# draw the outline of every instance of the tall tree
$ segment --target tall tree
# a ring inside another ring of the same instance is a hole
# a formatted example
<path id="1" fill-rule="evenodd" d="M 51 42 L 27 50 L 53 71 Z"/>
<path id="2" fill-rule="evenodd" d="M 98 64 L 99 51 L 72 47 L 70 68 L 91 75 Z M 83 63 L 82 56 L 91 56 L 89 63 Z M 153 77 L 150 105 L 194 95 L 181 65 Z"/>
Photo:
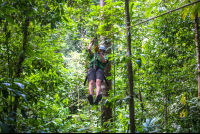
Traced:
<path id="1" fill-rule="evenodd" d="M 197 58 L 198 72 L 198 98 L 200 101 L 200 52 L 199 37 L 199 31 L 198 16 L 198 12 L 196 12 L 194 20 L 195 26 L 195 38 L 196 48 Z"/>
<path id="2" fill-rule="evenodd" d="M 127 27 L 130 27 L 130 23 L 129 6 L 129 0 L 125 0 L 125 19 L 126 25 L 127 29 L 126 27 L 127 44 L 127 55 L 130 59 L 127 64 L 128 68 L 128 72 L 129 86 L 129 111 L 130 123 L 130 127 L 131 133 L 135 133 L 135 127 L 134 106 L 134 99 L 133 95 L 134 97 L 133 86 L 133 73 L 132 68 L 131 51 L 131 37 L 130 28 Z"/>
<path id="3" fill-rule="evenodd" d="M 108 106 L 103 105 L 101 108 L 102 112 L 101 125 L 105 127 L 105 131 L 103 132 L 107 132 L 108 130 L 108 126 L 106 125 L 104 125 L 104 123 L 110 120 L 111 120 L 112 116 L 112 109 L 109 104 Z M 108 87 L 104 81 L 101 87 L 102 92 L 102 96 L 107 98 L 109 95 L 109 90 L 113 89 L 112 88 L 112 81 L 110 80 L 108 80 L 109 85 Z M 111 42 L 106 38 L 104 38 L 102 44 L 103 46 L 104 44 L 105 48 L 110 48 L 106 50 L 106 54 L 110 54 L 111 52 L 110 45 L 111 47 Z M 111 76 L 110 69 L 111 71 L 111 63 L 108 63 L 105 68 L 105 75 L 106 77 Z M 105 4 L 106 4 L 105 0 L 100 0 L 100 7 L 102 7 L 102 9 Z M 108 25 L 105 27 L 105 31 L 109 31 L 111 26 L 109 25 Z M 102 17 L 102 22 L 106 18 L 106 14 L 101 13 L 104 14 L 100 17 Z"/>

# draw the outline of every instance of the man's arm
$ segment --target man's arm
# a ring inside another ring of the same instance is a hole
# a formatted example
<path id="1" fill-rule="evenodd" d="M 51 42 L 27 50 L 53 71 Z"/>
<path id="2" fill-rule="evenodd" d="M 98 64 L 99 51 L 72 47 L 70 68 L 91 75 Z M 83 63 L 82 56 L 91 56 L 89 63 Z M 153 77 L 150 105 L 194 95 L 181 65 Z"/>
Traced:
<path id="1" fill-rule="evenodd" d="M 101 53 L 98 54 L 100 58 L 102 63 L 107 63 L 107 61 Z"/>
<path id="2" fill-rule="evenodd" d="M 91 49 L 94 42 L 94 37 L 88 47 L 89 55 L 91 56 L 93 53 Z"/>

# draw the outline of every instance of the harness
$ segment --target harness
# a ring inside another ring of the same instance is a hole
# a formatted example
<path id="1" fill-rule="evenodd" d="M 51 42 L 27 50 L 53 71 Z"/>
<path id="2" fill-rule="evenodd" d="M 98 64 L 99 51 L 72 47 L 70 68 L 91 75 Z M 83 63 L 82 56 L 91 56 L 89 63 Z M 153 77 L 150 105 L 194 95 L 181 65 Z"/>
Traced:
<path id="1" fill-rule="evenodd" d="M 97 52 L 95 50 L 95 54 L 93 56 L 92 60 L 91 60 L 89 68 L 93 67 L 93 68 L 96 72 L 99 68 L 103 70 L 104 73 L 104 70 L 105 64 L 101 63 L 100 59 L 101 58 L 97 56 Z M 88 76 L 87 74 L 84 82 L 84 87 L 88 78 Z M 108 87 L 109 85 L 106 78 L 105 77 L 104 75 L 104 79 L 107 85 Z M 99 43 L 95 42 L 96 45 Z M 96 39 L 97 42 L 97 37 L 95 37 Z M 96 64 L 97 61 L 97 66 Z M 99 49 L 98 50 L 99 52 Z"/>
<path id="2" fill-rule="evenodd" d="M 96 72 L 100 68 L 101 69 L 104 71 L 104 68 L 105 68 L 105 64 L 102 63 L 100 60 L 100 58 L 97 55 L 93 56 L 92 60 L 91 61 L 89 66 L 89 69 L 90 67 L 93 67 Z M 96 63 L 94 63 L 96 61 Z M 96 64 L 97 63 L 97 64 Z M 95 66 L 95 67 L 94 67 Z"/>

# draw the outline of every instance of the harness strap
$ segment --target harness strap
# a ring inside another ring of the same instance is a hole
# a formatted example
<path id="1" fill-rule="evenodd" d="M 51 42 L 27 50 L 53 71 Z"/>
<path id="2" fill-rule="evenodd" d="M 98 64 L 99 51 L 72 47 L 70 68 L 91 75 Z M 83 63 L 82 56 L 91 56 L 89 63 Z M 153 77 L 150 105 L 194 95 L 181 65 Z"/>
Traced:
<path id="1" fill-rule="evenodd" d="M 95 63 L 97 59 L 96 60 L 97 56 L 97 53 L 95 52 L 93 63 L 93 68 L 96 72 L 96 67 Z"/>
<path id="2" fill-rule="evenodd" d="M 93 66 L 93 69 L 96 71 L 98 67 L 99 69 L 100 67 L 103 71 L 104 69 L 104 65 L 98 60 L 97 56 L 94 56 L 94 59 L 91 63 L 90 61 L 90 65 L 89 68 Z M 96 60 L 97 62 L 97 67 L 96 69 Z"/>

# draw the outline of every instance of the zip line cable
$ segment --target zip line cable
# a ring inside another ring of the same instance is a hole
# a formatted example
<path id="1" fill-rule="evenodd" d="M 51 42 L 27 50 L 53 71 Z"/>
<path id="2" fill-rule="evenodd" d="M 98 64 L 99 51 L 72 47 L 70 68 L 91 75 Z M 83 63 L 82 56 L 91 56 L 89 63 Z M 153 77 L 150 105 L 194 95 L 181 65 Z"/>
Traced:
<path id="1" fill-rule="evenodd" d="M 112 35 L 125 30 L 132 27 L 136 26 L 149 21 L 157 18 L 165 15 L 170 13 L 181 9 L 186 7 L 197 3 L 200 2 L 200 0 L 197 0 L 197 1 L 190 3 L 180 7 L 173 10 L 171 10 L 167 12 L 157 16 L 149 18 L 149 19 L 142 21 L 133 25 L 120 30 L 116 32 L 111 33 L 106 36 L 103 36 L 101 37 L 102 39 L 96 39 L 100 41 L 104 40 L 103 39 L 103 37 L 104 38 L 108 36 Z M 56 41 L 59 42 L 63 42 L 61 41 Z"/>
<path id="2" fill-rule="evenodd" d="M 106 36 L 102 37 L 102 38 L 115 34 L 119 32 L 130 28 L 138 25 L 149 21 L 162 16 L 170 13 L 181 9 L 186 7 L 197 3 L 200 2 L 200 0 L 197 0 L 197 1 L 190 3 L 180 7 L 173 10 L 171 10 L 167 12 L 157 16 L 153 17 L 141 22 L 137 23 L 132 26 L 130 26 L 116 32 L 109 34 Z"/>

